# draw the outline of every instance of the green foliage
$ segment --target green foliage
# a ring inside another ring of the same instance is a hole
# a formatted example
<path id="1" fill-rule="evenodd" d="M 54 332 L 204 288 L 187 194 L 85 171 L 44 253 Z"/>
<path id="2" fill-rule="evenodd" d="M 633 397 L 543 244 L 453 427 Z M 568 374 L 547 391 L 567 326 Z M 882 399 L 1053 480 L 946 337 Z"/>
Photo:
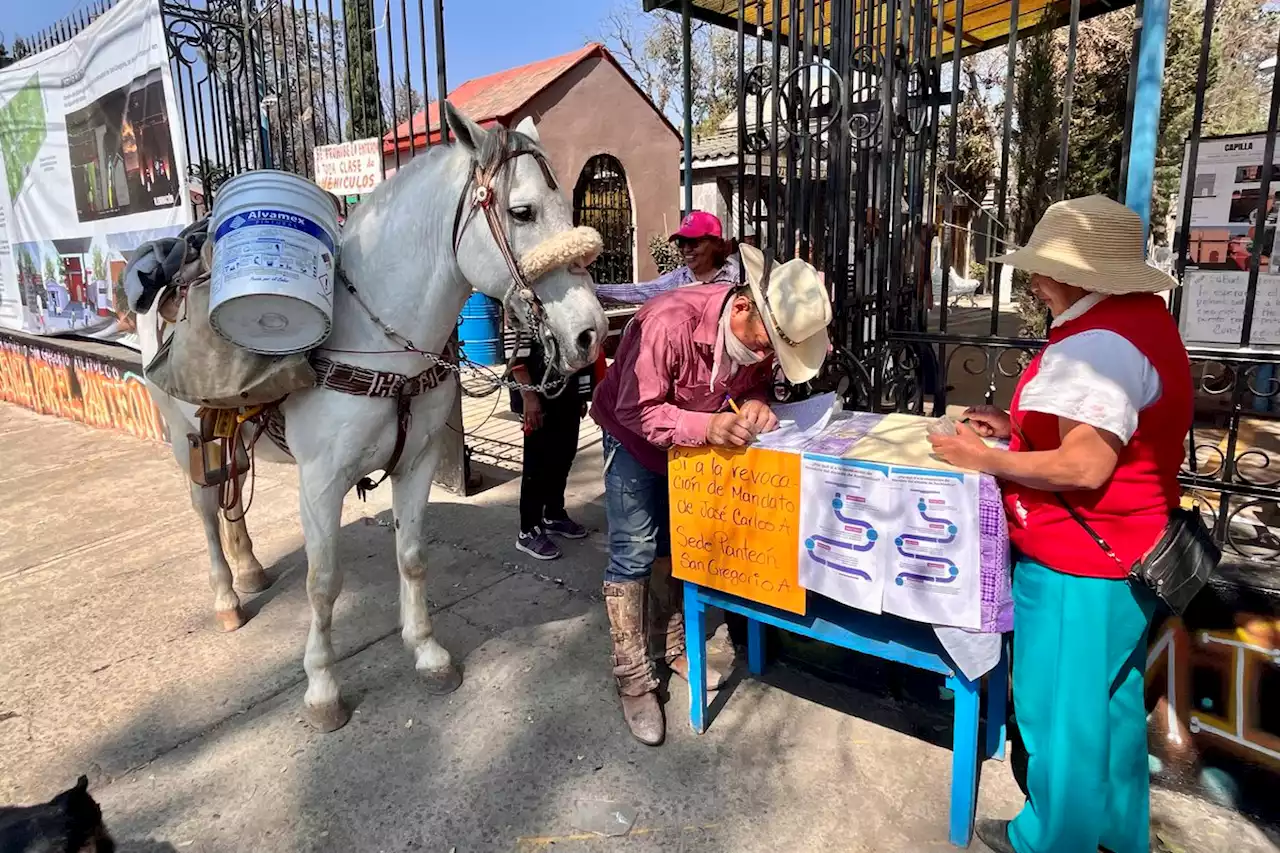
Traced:
<path id="1" fill-rule="evenodd" d="M 998 168 L 996 145 L 998 127 L 992 106 L 982 94 L 983 85 L 974 69 L 970 65 L 966 70 L 969 82 L 958 110 L 956 160 L 951 174 L 957 188 L 969 197 L 973 206 L 982 204 Z M 948 119 L 943 119 L 941 131 L 942 138 L 946 139 Z"/>
<path id="2" fill-rule="evenodd" d="M 1114 198 L 1118 197 L 1130 59 L 1133 10 L 1123 10 L 1080 25 L 1077 45 L 1076 64 L 1071 113 L 1066 197 L 1071 198 L 1099 194 Z"/>
<path id="3" fill-rule="evenodd" d="M 1015 165 L 1018 178 L 1014 207 L 1015 239 L 1018 244 L 1024 244 L 1037 222 L 1054 198 L 1057 187 L 1061 116 L 1060 76 L 1058 72 L 1053 19 L 1047 16 L 1033 34 L 1027 38 L 1020 51 L 1015 89 L 1015 115 L 1019 131 Z"/>
<path id="4" fill-rule="evenodd" d="M 968 278 L 981 282 L 985 282 L 987 267 L 986 265 L 976 260 L 971 258 L 969 262 L 969 267 Z"/>
<path id="5" fill-rule="evenodd" d="M 101 250 L 100 246 L 95 245 L 93 250 L 92 259 L 92 266 L 93 276 L 95 281 L 106 281 L 107 273 L 107 268 L 106 259 Z"/>
<path id="6" fill-rule="evenodd" d="M 679 252 L 674 245 L 667 240 L 663 235 L 655 234 L 649 239 L 649 250 L 660 275 L 665 274 L 683 265 L 683 261 Z"/>
<path id="7" fill-rule="evenodd" d="M 349 138 L 381 137 L 384 133 L 381 112 L 381 88 L 379 80 L 376 46 L 374 42 L 375 24 L 372 0 L 343 0 L 343 18 L 345 30 L 346 70 L 352 89 L 351 102 L 347 104 Z"/>

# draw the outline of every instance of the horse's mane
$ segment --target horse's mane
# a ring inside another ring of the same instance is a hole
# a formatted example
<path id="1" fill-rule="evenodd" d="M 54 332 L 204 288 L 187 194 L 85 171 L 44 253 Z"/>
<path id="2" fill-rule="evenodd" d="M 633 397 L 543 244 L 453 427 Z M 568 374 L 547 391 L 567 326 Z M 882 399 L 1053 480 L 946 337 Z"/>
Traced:
<path id="1" fill-rule="evenodd" d="M 533 154 L 546 170 L 550 168 L 545 150 L 526 134 L 513 130 L 507 130 L 501 133 L 492 130 L 484 135 L 475 159 L 483 170 L 489 170 L 503 158 L 513 158 L 525 154 Z M 455 140 L 443 145 L 431 146 L 426 152 L 416 155 L 406 164 L 398 169 L 396 174 L 410 179 L 416 171 L 425 170 L 438 158 L 451 152 L 459 146 Z M 387 203 L 390 194 L 385 185 L 376 196 L 368 202 L 358 205 L 347 220 L 347 231 L 355 230 L 360 224 L 375 208 Z M 556 176 L 548 171 L 548 175 L 554 180 Z"/>

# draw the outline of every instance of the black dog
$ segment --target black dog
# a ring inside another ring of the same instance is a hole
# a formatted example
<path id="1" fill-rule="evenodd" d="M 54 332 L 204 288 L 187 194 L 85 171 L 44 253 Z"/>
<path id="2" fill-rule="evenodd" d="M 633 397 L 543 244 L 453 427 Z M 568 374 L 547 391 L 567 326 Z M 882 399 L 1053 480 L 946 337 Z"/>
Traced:
<path id="1" fill-rule="evenodd" d="M 58 795 L 46 804 L 21 807 L 0 807 L 0 853 L 114 853 L 115 846 L 104 825 L 100 808 L 89 794 L 87 777 L 81 776 L 74 787 Z"/>

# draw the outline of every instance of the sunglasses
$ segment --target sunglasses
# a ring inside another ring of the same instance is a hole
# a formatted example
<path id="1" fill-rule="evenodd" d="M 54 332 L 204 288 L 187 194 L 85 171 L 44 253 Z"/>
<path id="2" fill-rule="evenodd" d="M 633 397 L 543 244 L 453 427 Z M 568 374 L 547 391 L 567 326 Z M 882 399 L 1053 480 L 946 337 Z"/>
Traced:
<path id="1" fill-rule="evenodd" d="M 676 237 L 674 241 L 677 247 L 681 249 L 693 247 L 705 241 L 707 239 L 705 238 Z"/>

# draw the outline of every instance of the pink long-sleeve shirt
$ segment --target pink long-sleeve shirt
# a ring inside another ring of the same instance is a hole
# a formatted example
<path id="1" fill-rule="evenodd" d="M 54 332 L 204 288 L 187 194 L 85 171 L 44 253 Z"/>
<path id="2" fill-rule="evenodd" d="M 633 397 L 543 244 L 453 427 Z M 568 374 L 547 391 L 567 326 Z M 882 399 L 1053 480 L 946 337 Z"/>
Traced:
<path id="1" fill-rule="evenodd" d="M 730 396 L 739 403 L 749 399 L 765 399 L 774 372 L 772 356 L 750 367 L 740 367 L 731 378 L 726 376 L 728 360 L 722 358 L 721 375 L 712 387 L 711 378 L 720 315 L 733 285 L 706 285 L 685 287 L 665 293 L 645 303 L 625 329 L 615 360 L 594 394 L 591 417 L 643 465 L 656 473 L 666 473 L 668 447 L 705 445 L 708 424 L 715 413 L 725 410 Z"/>

